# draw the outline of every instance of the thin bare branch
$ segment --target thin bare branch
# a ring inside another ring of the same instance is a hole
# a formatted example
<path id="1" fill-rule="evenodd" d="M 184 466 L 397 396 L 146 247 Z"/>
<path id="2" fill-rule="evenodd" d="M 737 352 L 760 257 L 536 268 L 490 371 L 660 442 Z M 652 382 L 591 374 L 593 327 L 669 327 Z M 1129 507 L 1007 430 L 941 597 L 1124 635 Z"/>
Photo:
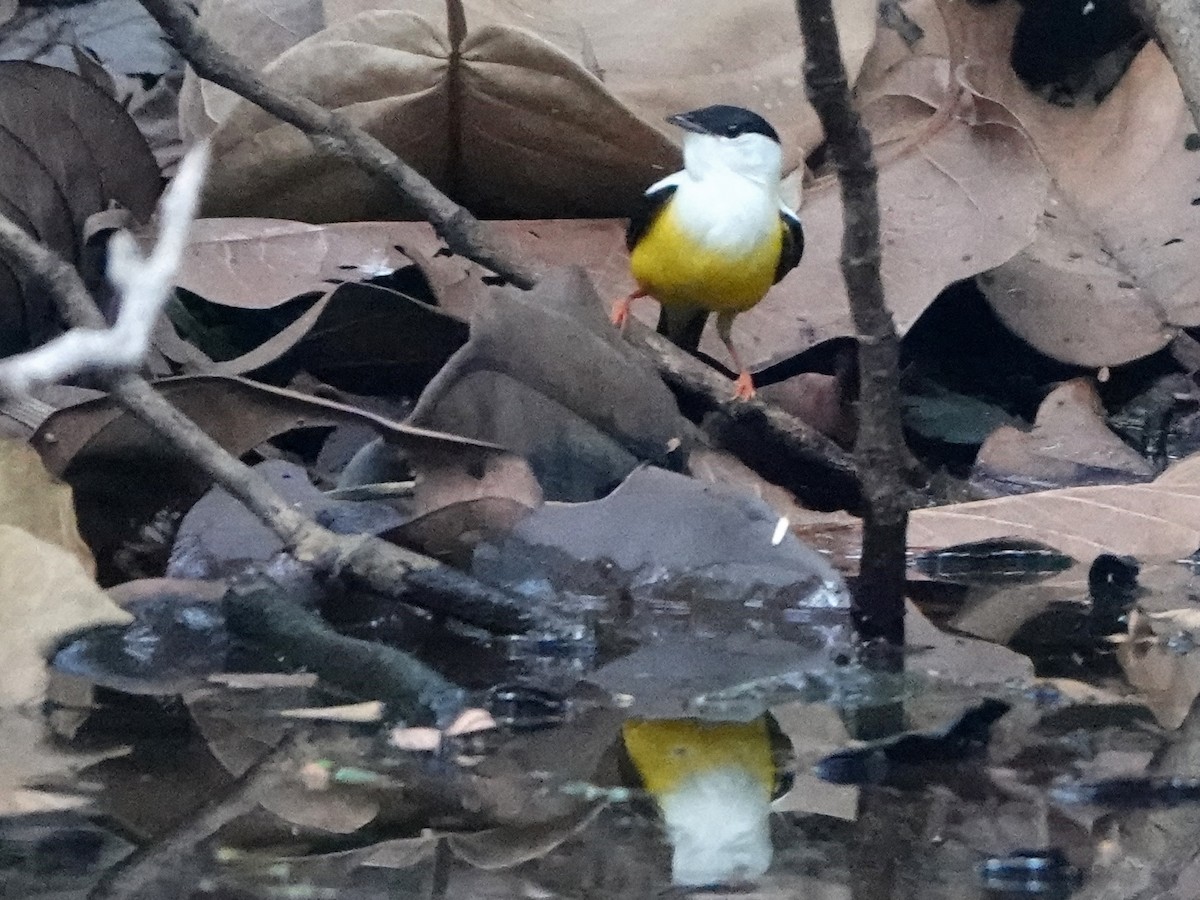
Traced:
<path id="1" fill-rule="evenodd" d="M 860 379 L 859 427 L 855 450 L 864 496 L 864 535 L 862 559 L 855 598 L 854 619 L 863 640 L 883 639 L 896 647 L 903 644 L 906 529 L 911 500 L 906 475 L 917 469 L 907 450 L 902 427 L 899 378 L 899 339 L 890 313 L 886 307 L 880 271 L 881 251 L 877 177 L 869 136 L 855 108 L 840 51 L 831 0 L 795 0 L 805 44 L 807 93 L 824 127 L 829 154 L 839 177 L 844 214 L 841 266 L 858 335 Z"/>
<path id="2" fill-rule="evenodd" d="M 312 101 L 268 83 L 228 51 L 216 44 L 200 27 L 195 14 L 183 0 L 142 0 L 143 7 L 153 16 L 198 75 L 232 91 L 306 134 L 319 149 L 330 151 L 353 162 L 389 184 L 431 224 L 453 252 L 481 264 L 520 288 L 531 288 L 539 274 L 535 267 L 518 256 L 494 231 L 436 188 L 432 183 L 368 133 Z"/>
<path id="3" fill-rule="evenodd" d="M 625 337 L 632 345 L 653 361 L 664 381 L 677 392 L 704 398 L 705 405 L 749 430 L 762 432 L 787 454 L 792 465 L 818 468 L 840 482 L 841 493 L 853 493 L 857 472 L 853 459 L 832 440 L 811 426 L 777 406 L 761 400 L 745 401 L 733 397 L 726 377 L 697 358 L 682 352 L 665 337 L 634 320 L 626 324 Z"/>

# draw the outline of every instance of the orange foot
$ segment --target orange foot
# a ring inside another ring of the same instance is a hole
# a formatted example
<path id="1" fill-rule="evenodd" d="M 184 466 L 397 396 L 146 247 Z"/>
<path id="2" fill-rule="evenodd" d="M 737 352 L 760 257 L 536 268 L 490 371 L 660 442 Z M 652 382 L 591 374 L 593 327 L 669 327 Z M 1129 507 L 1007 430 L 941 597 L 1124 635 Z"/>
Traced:
<path id="1" fill-rule="evenodd" d="M 619 329 L 623 330 L 631 314 L 632 297 L 625 297 L 615 302 L 612 309 L 610 318 L 613 325 Z"/>
<path id="2" fill-rule="evenodd" d="M 735 398 L 742 400 L 751 400 L 755 398 L 756 392 L 751 374 L 747 370 L 742 370 L 735 384 L 735 389 L 734 394 Z"/>
<path id="3" fill-rule="evenodd" d="M 631 315 L 632 301 L 649 295 L 640 287 L 627 296 L 616 301 L 613 306 L 610 318 L 612 324 L 619 329 L 623 330 Z"/>

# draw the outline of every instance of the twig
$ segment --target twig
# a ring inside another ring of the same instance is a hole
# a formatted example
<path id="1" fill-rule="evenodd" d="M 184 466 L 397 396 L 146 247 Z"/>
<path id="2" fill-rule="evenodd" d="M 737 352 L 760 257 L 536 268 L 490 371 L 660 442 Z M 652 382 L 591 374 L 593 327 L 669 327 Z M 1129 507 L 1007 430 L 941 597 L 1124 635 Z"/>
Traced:
<path id="1" fill-rule="evenodd" d="M 1133 7 L 1162 45 L 1176 72 L 1190 113 L 1196 128 L 1200 132 L 1200 6 L 1193 0 L 1137 0 Z"/>
<path id="2" fill-rule="evenodd" d="M 198 75 L 230 90 L 306 134 L 316 147 L 355 162 L 368 172 L 390 183 L 396 191 L 416 208 L 455 253 L 479 263 L 519 287 L 529 289 L 538 279 L 538 272 L 521 259 L 491 229 L 450 198 L 378 140 L 340 116 L 310 100 L 266 83 L 259 75 L 211 39 L 198 24 L 195 13 L 181 0 L 141 0 L 142 4 Z"/>
<path id="3" fill-rule="evenodd" d="M 844 214 L 841 266 L 858 335 L 860 372 L 859 426 L 855 450 L 865 502 L 862 559 L 853 610 L 857 631 L 864 641 L 882 639 L 896 647 L 903 646 L 903 631 L 906 533 L 910 500 L 905 474 L 914 470 L 902 430 L 899 378 L 899 339 L 885 302 L 880 272 L 881 254 L 877 177 L 869 136 L 853 104 L 836 32 L 831 0 L 795 0 L 805 45 L 807 92 L 824 128 L 830 158 L 838 171 Z"/>
<path id="4" fill-rule="evenodd" d="M 235 781 L 226 795 L 205 805 L 153 843 L 137 850 L 108 870 L 88 894 L 88 900 L 128 900 L 176 895 L 198 845 L 211 837 L 227 823 L 258 808 L 260 801 L 284 775 L 283 766 L 297 746 L 297 737 L 301 732 L 297 728 L 273 749 L 267 752 Z"/>
<path id="5" fill-rule="evenodd" d="M 244 505 L 276 534 L 290 554 L 316 571 L 496 633 L 522 633 L 536 626 L 535 615 L 515 598 L 426 556 L 368 536 L 341 536 L 328 531 L 292 508 L 263 478 L 223 448 L 161 396 L 140 376 L 129 373 L 109 373 L 104 381 L 117 401 Z M 70 326 L 101 329 L 106 323 L 75 269 L 0 215 L 0 251 L 14 267 L 43 285 Z"/>

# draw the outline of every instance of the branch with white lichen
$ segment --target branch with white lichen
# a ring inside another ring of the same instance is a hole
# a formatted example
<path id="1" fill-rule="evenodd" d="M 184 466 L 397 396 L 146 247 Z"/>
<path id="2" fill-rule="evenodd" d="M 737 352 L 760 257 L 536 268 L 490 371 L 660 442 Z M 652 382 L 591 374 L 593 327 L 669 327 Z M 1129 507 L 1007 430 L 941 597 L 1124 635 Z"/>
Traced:
<path id="1" fill-rule="evenodd" d="M 116 401 L 239 501 L 278 536 L 287 551 L 315 571 L 496 633 L 520 633 L 536 625 L 532 613 L 516 599 L 423 555 L 369 536 L 333 534 L 296 510 L 256 472 L 237 459 L 155 391 L 149 383 L 123 366 L 104 365 L 106 360 L 86 356 L 85 363 L 102 365 L 102 379 Z M 129 330 L 148 330 L 172 289 L 175 269 L 200 187 L 204 159 L 198 155 L 189 162 L 189 175 L 165 195 L 161 240 L 145 260 L 130 246 L 118 252 L 117 273 L 122 300 L 119 317 L 136 314 L 148 318 Z M 0 253 L 15 271 L 42 284 L 72 328 L 61 346 L 75 347 L 82 332 L 82 345 L 109 340 L 111 332 L 76 270 L 5 217 L 0 216 Z M 130 301 L 137 307 L 133 313 L 125 305 Z M 29 379 L 28 371 L 17 379 Z"/>
<path id="2" fill-rule="evenodd" d="M 108 245 L 108 275 L 123 299 L 113 327 L 76 327 L 32 350 L 0 361 L 0 391 L 15 396 L 27 394 L 35 387 L 58 382 L 82 372 L 97 369 L 117 371 L 137 369 L 148 353 L 153 328 L 173 288 L 191 223 L 196 214 L 208 156 L 205 144 L 186 154 L 178 174 L 160 200 L 160 234 L 151 254 L 144 258 L 130 234 L 118 231 Z M 10 245 L 15 237 L 11 232 L 5 237 Z"/>

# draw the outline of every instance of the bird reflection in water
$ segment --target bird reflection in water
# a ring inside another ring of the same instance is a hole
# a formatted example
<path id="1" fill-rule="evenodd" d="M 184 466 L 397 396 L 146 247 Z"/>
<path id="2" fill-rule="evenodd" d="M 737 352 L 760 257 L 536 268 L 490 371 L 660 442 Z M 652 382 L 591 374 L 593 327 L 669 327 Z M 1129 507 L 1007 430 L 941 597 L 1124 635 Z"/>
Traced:
<path id="1" fill-rule="evenodd" d="M 623 726 L 624 747 L 642 785 L 655 801 L 672 848 L 672 882 L 681 886 L 706 886 L 754 879 L 768 871 L 773 855 L 769 818 L 778 775 L 771 731 L 766 716 L 747 722 L 718 722 L 695 719 L 629 720 Z"/>

